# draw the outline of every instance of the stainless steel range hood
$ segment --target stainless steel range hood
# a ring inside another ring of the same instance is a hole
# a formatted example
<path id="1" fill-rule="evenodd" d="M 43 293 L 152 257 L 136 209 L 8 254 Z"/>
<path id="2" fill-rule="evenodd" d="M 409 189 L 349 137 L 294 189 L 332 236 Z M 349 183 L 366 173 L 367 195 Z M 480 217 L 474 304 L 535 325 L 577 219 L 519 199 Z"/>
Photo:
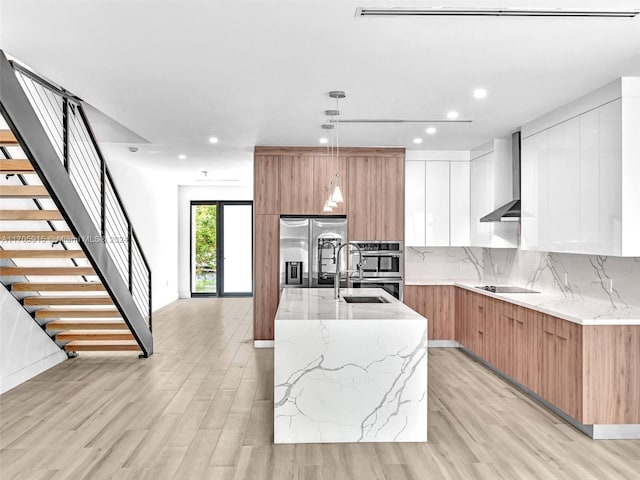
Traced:
<path id="1" fill-rule="evenodd" d="M 520 221 L 521 212 L 520 191 L 521 184 L 520 175 L 520 132 L 515 132 L 512 136 L 512 178 L 513 200 L 512 200 L 481 218 L 479 222 L 495 222 Z"/>

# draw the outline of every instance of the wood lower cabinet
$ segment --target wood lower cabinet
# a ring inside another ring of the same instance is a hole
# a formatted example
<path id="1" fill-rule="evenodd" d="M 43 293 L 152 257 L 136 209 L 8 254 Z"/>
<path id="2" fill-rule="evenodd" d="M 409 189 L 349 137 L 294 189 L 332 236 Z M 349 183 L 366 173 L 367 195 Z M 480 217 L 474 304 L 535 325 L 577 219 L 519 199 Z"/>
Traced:
<path id="1" fill-rule="evenodd" d="M 463 346 L 578 421 L 584 424 L 640 424 L 640 326 L 585 326 L 461 288 L 455 288 L 455 339 Z"/>
<path id="2" fill-rule="evenodd" d="M 583 424 L 640 424 L 640 325 L 628 325 L 626 326 L 582 326 L 583 373 L 584 377 L 583 390 Z"/>
<path id="3" fill-rule="evenodd" d="M 428 319 L 428 340 L 453 340 L 455 335 L 454 329 L 455 325 L 455 293 L 456 287 L 452 286 L 434 285 L 407 285 L 404 289 L 404 303 L 417 312 L 424 316 Z"/>
<path id="4" fill-rule="evenodd" d="M 456 293 L 456 341 L 513 379 L 575 418 L 580 420 L 582 413 L 582 350 L 581 326 L 570 322 L 481 294 L 459 289 Z"/>

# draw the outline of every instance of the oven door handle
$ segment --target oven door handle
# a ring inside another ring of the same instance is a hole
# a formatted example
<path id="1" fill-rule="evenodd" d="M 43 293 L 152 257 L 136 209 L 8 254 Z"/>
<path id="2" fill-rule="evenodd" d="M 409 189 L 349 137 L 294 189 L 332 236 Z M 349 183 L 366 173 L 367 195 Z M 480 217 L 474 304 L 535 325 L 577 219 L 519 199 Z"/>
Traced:
<path id="1" fill-rule="evenodd" d="M 357 279 L 352 278 L 352 281 L 363 283 L 402 283 L 402 278 L 390 277 L 365 277 L 361 279 Z"/>

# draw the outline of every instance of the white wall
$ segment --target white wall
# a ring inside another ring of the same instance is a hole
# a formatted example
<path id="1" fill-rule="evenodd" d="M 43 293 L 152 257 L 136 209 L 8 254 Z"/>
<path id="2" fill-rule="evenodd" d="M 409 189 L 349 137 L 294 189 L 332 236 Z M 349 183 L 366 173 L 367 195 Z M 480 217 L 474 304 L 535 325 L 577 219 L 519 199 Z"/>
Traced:
<path id="1" fill-rule="evenodd" d="M 205 200 L 217 201 L 232 200 L 253 200 L 253 190 L 250 182 L 245 185 L 232 187 L 222 186 L 191 186 L 185 185 L 179 187 L 178 204 L 178 228 L 179 232 L 178 241 L 178 272 L 179 278 L 178 285 L 180 298 L 187 298 L 191 297 L 190 286 L 190 223 L 191 219 L 190 204 L 191 201 Z"/>
<path id="2" fill-rule="evenodd" d="M 152 293 L 153 311 L 177 299 L 178 295 L 178 212 L 178 187 L 175 180 L 168 173 L 156 170 L 151 167 L 143 167 L 132 165 L 132 161 L 113 157 L 106 160 L 117 189 L 120 195 L 151 268 L 152 274 Z"/>
<path id="3" fill-rule="evenodd" d="M 2 320 L 0 324 L 0 393 L 3 393 L 28 380 L 48 369 L 66 360 L 67 356 L 50 338 L 10 293 L 0 283 L 0 312 L 2 312 Z"/>

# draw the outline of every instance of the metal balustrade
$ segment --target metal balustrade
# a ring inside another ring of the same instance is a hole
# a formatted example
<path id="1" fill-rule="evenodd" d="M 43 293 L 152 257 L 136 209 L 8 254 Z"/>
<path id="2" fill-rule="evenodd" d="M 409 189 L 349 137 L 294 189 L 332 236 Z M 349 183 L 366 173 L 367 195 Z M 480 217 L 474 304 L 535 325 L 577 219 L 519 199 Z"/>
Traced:
<path id="1" fill-rule="evenodd" d="M 134 303 L 150 329 L 152 328 L 151 271 L 140 244 L 105 162 L 84 110 L 82 101 L 63 89 L 42 78 L 15 62 L 10 62 L 16 77 L 72 183 L 101 238 L 91 240 L 103 242 L 121 278 L 127 286 Z"/>

